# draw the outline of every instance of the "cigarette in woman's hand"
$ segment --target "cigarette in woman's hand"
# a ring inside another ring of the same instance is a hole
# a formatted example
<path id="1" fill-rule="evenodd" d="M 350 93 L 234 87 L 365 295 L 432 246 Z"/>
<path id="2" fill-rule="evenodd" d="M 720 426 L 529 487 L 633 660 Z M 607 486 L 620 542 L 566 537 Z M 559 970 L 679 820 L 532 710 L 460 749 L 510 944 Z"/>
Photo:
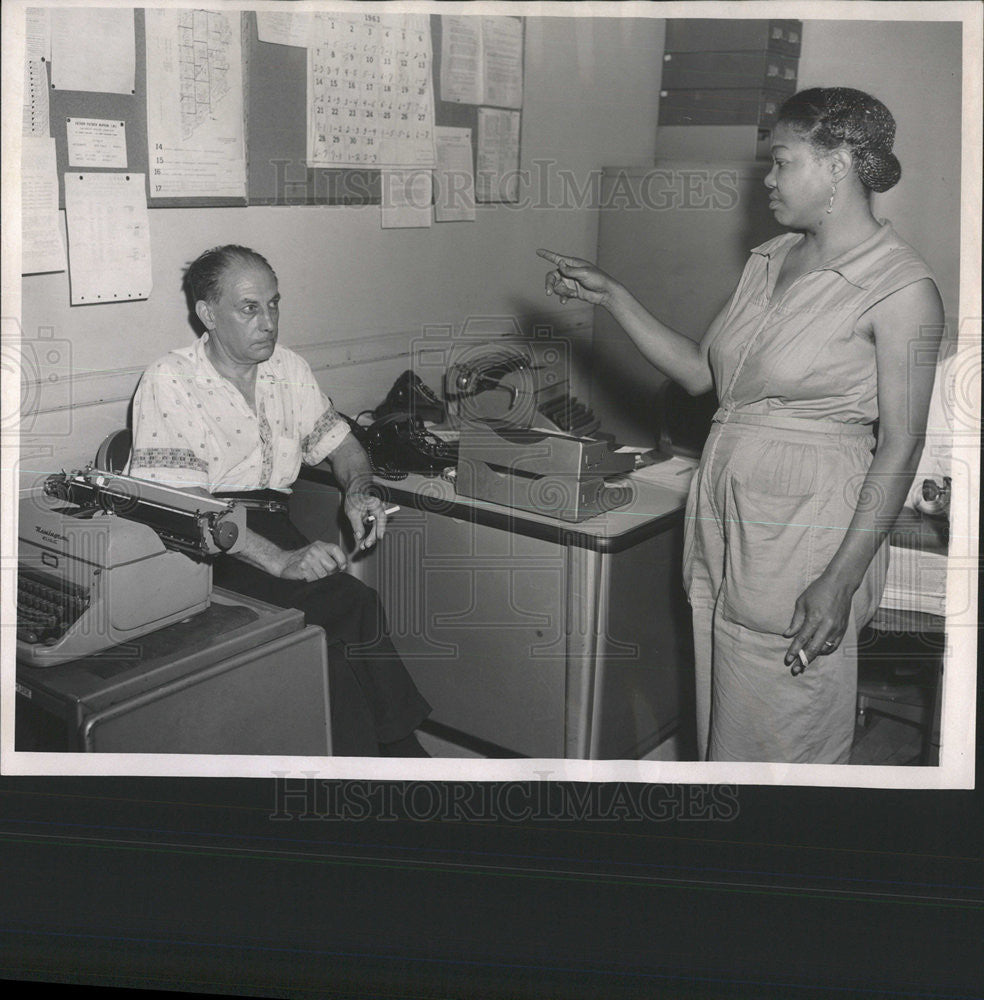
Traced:
<path id="1" fill-rule="evenodd" d="M 798 658 L 800 662 L 799 666 L 794 663 L 791 669 L 792 676 L 798 676 L 809 664 L 809 660 L 803 649 L 798 650 Z"/>

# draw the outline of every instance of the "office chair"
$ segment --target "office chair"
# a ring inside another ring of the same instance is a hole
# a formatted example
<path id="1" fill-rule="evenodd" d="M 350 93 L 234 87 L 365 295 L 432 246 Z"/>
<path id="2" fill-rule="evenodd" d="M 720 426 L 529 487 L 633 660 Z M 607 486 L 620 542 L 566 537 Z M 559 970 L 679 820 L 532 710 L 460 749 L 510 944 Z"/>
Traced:
<path id="1" fill-rule="evenodd" d="M 122 473 L 128 462 L 132 445 L 132 435 L 129 429 L 124 428 L 110 433 L 103 441 L 98 448 L 95 459 L 96 468 L 109 472 Z"/>

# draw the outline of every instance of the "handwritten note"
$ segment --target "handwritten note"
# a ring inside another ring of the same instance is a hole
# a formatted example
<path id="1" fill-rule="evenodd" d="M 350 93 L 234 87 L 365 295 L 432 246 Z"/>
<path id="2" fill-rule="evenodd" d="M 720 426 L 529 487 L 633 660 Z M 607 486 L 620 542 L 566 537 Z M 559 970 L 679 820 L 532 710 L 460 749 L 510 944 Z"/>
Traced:
<path id="1" fill-rule="evenodd" d="M 148 298 L 152 288 L 150 239 L 144 174 L 67 172 L 65 176 L 65 198 L 69 243 L 69 264 L 72 305 L 77 305 Z"/>

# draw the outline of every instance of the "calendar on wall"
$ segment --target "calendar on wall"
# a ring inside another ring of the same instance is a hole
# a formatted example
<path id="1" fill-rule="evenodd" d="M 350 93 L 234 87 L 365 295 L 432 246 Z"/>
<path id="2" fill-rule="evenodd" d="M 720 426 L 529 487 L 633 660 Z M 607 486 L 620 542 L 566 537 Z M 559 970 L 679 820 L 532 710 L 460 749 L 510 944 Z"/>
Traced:
<path id="1" fill-rule="evenodd" d="M 428 15 L 401 14 L 317 15 L 308 47 L 307 70 L 307 167 L 428 168 L 435 166 L 435 132 L 431 28 Z"/>

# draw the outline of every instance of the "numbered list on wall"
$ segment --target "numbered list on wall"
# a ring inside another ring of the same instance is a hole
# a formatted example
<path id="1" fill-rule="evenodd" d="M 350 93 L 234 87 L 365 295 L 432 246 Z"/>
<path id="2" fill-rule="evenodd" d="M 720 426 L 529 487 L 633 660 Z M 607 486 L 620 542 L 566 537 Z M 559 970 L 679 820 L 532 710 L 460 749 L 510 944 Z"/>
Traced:
<path id="1" fill-rule="evenodd" d="M 150 198 L 215 197 L 244 198 L 246 193 L 241 14 L 201 10 L 146 9 L 148 173 Z"/>
<path id="2" fill-rule="evenodd" d="M 308 50 L 308 82 L 307 93 L 308 129 L 307 153 L 309 167 L 432 168 L 435 164 L 434 103 L 432 80 L 432 47 L 428 15 L 392 14 L 334 15 L 322 13 L 315 18 Z"/>

